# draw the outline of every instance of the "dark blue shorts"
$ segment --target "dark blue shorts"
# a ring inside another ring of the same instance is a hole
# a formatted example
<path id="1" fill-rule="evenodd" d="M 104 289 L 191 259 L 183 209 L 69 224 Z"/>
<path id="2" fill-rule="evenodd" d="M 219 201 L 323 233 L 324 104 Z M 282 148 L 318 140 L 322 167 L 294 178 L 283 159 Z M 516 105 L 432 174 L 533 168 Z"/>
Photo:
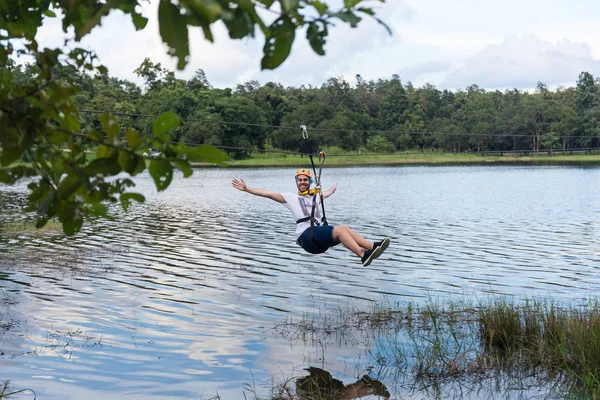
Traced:
<path id="1" fill-rule="evenodd" d="M 298 239 L 298 242 L 303 249 L 309 253 L 314 254 L 322 254 L 330 248 L 339 244 L 333 237 L 333 226 L 314 226 L 315 234 L 315 240 L 312 240 L 312 228 L 308 228 L 302 233 Z"/>

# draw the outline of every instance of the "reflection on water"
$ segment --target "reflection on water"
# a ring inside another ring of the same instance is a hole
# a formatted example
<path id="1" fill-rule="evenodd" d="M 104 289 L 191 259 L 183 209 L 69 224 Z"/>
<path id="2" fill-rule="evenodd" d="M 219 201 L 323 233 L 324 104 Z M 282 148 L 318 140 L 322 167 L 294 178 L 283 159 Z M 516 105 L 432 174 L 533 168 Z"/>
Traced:
<path id="1" fill-rule="evenodd" d="M 305 345 L 287 340 L 272 329 L 288 318 L 297 319 L 348 305 L 367 308 L 372 301 L 419 302 L 432 298 L 479 297 L 494 294 L 576 300 L 594 296 L 600 288 L 600 186 L 600 169 L 500 167 L 328 168 L 322 179 L 326 187 L 337 181 L 338 192 L 328 199 L 327 211 L 330 222 L 349 225 L 369 238 L 392 237 L 392 243 L 384 255 L 365 270 L 351 253 L 337 247 L 320 256 L 306 255 L 294 242 L 294 221 L 287 210 L 275 202 L 243 194 L 229 187 L 232 178 L 241 176 L 251 186 L 281 191 L 294 190 L 293 171 L 286 169 L 228 170 L 198 170 L 189 180 L 175 179 L 168 191 L 156 194 L 150 176 L 140 177 L 138 187 L 148 200 L 124 215 L 115 207 L 120 222 L 95 221 L 74 237 L 23 235 L 15 237 L 0 236 L 0 319 L 0 379 L 11 379 L 15 385 L 34 388 L 42 399 L 127 397 L 148 399 L 205 397 L 240 398 L 244 384 L 254 384 L 260 393 L 270 390 L 272 376 L 293 375 L 309 365 L 321 365 L 344 383 L 367 373 L 364 343 L 328 343 Z M 0 222 L 19 218 L 27 187 L 0 187 Z M 379 375 L 368 374 L 388 385 Z"/>
<path id="2" fill-rule="evenodd" d="M 330 372 L 316 367 L 307 367 L 308 375 L 296 380 L 296 391 L 302 400 L 320 399 L 327 400 L 347 400 L 360 398 L 373 395 L 389 399 L 390 395 L 385 385 L 379 381 L 365 375 L 353 383 L 346 385 L 341 381 L 333 378 Z"/>

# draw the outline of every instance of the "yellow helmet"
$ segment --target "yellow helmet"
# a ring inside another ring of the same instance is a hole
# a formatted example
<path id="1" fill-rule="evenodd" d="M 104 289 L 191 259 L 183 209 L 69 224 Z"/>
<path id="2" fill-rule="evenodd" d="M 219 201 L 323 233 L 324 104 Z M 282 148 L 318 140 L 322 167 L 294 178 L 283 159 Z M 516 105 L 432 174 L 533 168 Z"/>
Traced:
<path id="1" fill-rule="evenodd" d="M 312 175 L 309 169 L 299 169 L 296 173 L 296 177 L 300 175 L 305 175 L 309 177 L 312 181 Z"/>

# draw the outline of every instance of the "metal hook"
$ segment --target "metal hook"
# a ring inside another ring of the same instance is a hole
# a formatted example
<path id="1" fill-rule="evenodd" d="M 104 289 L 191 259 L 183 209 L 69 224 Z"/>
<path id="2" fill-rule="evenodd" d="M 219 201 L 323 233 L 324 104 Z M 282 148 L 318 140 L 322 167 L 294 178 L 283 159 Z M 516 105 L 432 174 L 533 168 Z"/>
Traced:
<path id="1" fill-rule="evenodd" d="M 322 166 L 325 161 L 326 155 L 324 151 L 320 151 L 318 154 L 319 160 Z"/>

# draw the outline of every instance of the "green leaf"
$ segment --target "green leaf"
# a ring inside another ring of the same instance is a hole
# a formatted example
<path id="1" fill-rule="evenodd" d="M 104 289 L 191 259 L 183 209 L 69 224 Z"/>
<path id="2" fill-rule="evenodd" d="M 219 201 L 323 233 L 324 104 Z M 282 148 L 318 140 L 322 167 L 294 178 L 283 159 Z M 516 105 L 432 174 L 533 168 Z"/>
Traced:
<path id="1" fill-rule="evenodd" d="M 81 186 L 82 186 L 84 182 L 82 182 L 81 177 L 77 175 L 69 175 L 64 179 L 63 179 L 59 186 L 57 190 L 58 195 L 62 198 L 66 198 L 74 192 Z"/>
<path id="2" fill-rule="evenodd" d="M 99 175 L 110 176 L 118 174 L 122 171 L 120 164 L 116 158 L 99 158 L 92 161 L 85 167 L 85 171 L 88 176 L 94 176 Z"/>
<path id="3" fill-rule="evenodd" d="M 253 27 L 254 23 L 258 24 L 263 33 L 268 34 L 268 29 L 256 11 L 255 4 L 250 0 L 238 0 L 238 6 L 251 16 L 252 21 L 252 30 L 251 35 L 254 36 Z"/>
<path id="4" fill-rule="evenodd" d="M 47 138 L 49 142 L 55 145 L 58 145 L 62 144 L 68 140 L 69 136 L 67 133 L 58 131 L 52 131 L 47 134 Z"/>
<path id="5" fill-rule="evenodd" d="M 46 192 L 46 196 L 43 200 L 38 203 L 37 212 L 41 220 L 38 220 L 38 224 L 36 225 L 38 228 L 43 226 L 45 223 L 44 221 L 41 226 L 38 226 L 42 220 L 48 221 L 47 220 L 52 217 L 56 214 L 56 196 L 55 198 L 56 193 L 53 188 L 49 188 Z"/>
<path id="6" fill-rule="evenodd" d="M 181 171 L 183 174 L 185 178 L 191 176 L 193 171 L 192 170 L 188 161 L 184 160 L 170 160 L 171 164 Z"/>
<path id="7" fill-rule="evenodd" d="M 164 190 L 168 187 L 172 180 L 173 174 L 173 169 L 171 164 L 165 159 L 153 159 L 150 163 L 149 171 L 154 181 L 158 191 Z"/>
<path id="8" fill-rule="evenodd" d="M 50 189 L 49 183 L 47 179 L 41 179 L 39 183 L 33 182 L 28 185 L 28 187 L 31 191 L 28 197 L 29 203 L 37 203 L 43 196 L 47 194 Z"/>
<path id="9" fill-rule="evenodd" d="M 343 21 L 349 23 L 351 27 L 356 27 L 361 20 L 361 18 L 352 12 L 350 11 L 342 11 L 344 12 L 334 13 L 333 12 L 332 16 L 338 18 Z"/>
<path id="10" fill-rule="evenodd" d="M 23 177 L 28 177 L 37 176 L 37 171 L 32 167 L 23 165 L 19 165 L 19 166 L 12 167 L 11 171 L 10 172 L 13 177 L 15 180 L 19 179 Z"/>
<path id="11" fill-rule="evenodd" d="M 251 15 L 241 8 L 236 8 L 231 15 L 231 17 L 223 20 L 229 32 L 229 36 L 233 39 L 240 39 L 245 37 L 248 35 L 254 35 L 254 23 L 253 19 Z"/>
<path id="12" fill-rule="evenodd" d="M 359 8 L 355 11 L 362 12 L 371 16 L 374 16 L 375 14 L 375 12 L 370 8 Z"/>
<path id="13" fill-rule="evenodd" d="M 226 153 L 215 147 L 207 145 L 192 147 L 180 143 L 176 148 L 177 153 L 185 157 L 189 161 L 197 161 L 222 165 L 225 163 L 223 162 L 230 160 L 229 156 Z"/>
<path id="14" fill-rule="evenodd" d="M 145 169 L 145 164 L 143 158 L 137 155 L 124 150 L 120 150 L 118 156 L 118 161 L 120 166 L 122 170 L 130 174 L 130 175 L 134 175 L 138 173 L 139 167 L 140 162 L 144 164 Z"/>
<path id="15" fill-rule="evenodd" d="M 270 8 L 273 3 L 274 3 L 274 0 L 258 0 L 258 2 L 262 4 L 268 8 Z"/>
<path id="16" fill-rule="evenodd" d="M 263 50 L 264 55 L 261 62 L 261 69 L 275 69 L 285 61 L 289 55 L 295 38 L 296 26 L 289 17 L 279 17 L 269 28 L 270 34 L 266 36 L 266 41 Z"/>
<path id="17" fill-rule="evenodd" d="M 131 174 L 133 176 L 134 176 L 142 172 L 146 169 L 146 164 L 144 159 L 145 158 L 137 156 L 139 157 L 136 157 L 136 166 L 133 172 L 129 174 Z"/>
<path id="18" fill-rule="evenodd" d="M 106 205 L 99 202 L 90 202 L 92 203 L 87 203 L 85 206 L 85 210 L 87 213 L 97 217 L 102 217 L 106 218 L 110 220 L 114 220 L 114 218 L 109 216 L 108 213 L 108 208 Z"/>
<path id="19" fill-rule="evenodd" d="M 108 73 L 108 69 L 104 66 L 101 65 L 97 67 L 98 72 L 103 75 L 107 75 Z"/>
<path id="20" fill-rule="evenodd" d="M 159 13 L 159 31 L 163 40 L 170 48 L 169 53 L 178 58 L 177 69 L 182 70 L 188 62 L 189 50 L 188 28 L 186 16 L 181 14 L 178 7 L 166 0 L 161 0 L 159 6 L 158 15 Z"/>
<path id="21" fill-rule="evenodd" d="M 96 130 L 92 130 L 87 136 L 90 140 L 97 142 L 99 142 L 99 143 L 104 141 L 104 135 L 100 132 Z"/>
<path id="22" fill-rule="evenodd" d="M 113 116 L 107 113 L 103 113 L 98 117 L 108 137 L 110 144 L 117 145 L 119 141 L 120 131 L 119 125 L 117 119 Z"/>
<path id="23" fill-rule="evenodd" d="M 0 65 L 4 65 L 7 63 L 8 59 L 8 55 L 6 50 L 4 46 L 0 45 Z"/>
<path id="24" fill-rule="evenodd" d="M 113 149 L 105 145 L 99 145 L 96 151 L 96 156 L 98 159 L 103 158 L 109 158 L 113 155 L 114 151 Z"/>
<path id="25" fill-rule="evenodd" d="M 13 184 L 14 182 L 12 175 L 4 169 L 0 169 L 0 182 L 2 183 L 9 184 Z"/>
<path id="26" fill-rule="evenodd" d="M 3 144 L 0 155 L 0 165 L 7 166 L 13 162 L 19 160 L 26 149 L 26 148 L 18 145 L 18 143 L 12 142 L 7 143 Z"/>
<path id="27" fill-rule="evenodd" d="M 43 16 L 44 15 L 51 18 L 55 18 L 56 16 L 56 14 L 51 10 L 46 10 L 43 12 Z"/>
<path id="28" fill-rule="evenodd" d="M 153 123 L 153 133 L 155 137 L 159 137 L 172 130 L 179 125 L 181 121 L 179 117 L 175 113 L 171 112 L 165 112 L 156 118 Z"/>
<path id="29" fill-rule="evenodd" d="M 142 203 L 145 201 L 145 197 L 138 193 L 125 192 L 127 193 L 122 193 L 120 196 L 120 201 L 122 206 L 125 211 L 127 211 L 130 205 L 132 200 Z"/>
<path id="30" fill-rule="evenodd" d="M 217 1 L 213 0 L 205 0 L 201 1 L 196 1 L 186 2 L 186 7 L 188 7 L 195 19 L 193 23 L 201 25 L 210 25 L 210 23 L 216 22 L 222 16 L 223 12 L 223 7 Z"/>
<path id="31" fill-rule="evenodd" d="M 131 14 L 132 21 L 135 27 L 136 31 L 138 31 L 142 30 L 146 27 L 148 20 L 148 19 L 144 17 L 140 14 L 134 12 L 134 13 Z"/>
<path id="32" fill-rule="evenodd" d="M 327 30 L 325 27 L 321 32 L 316 23 L 310 23 L 307 32 L 307 38 L 312 48 L 317 54 L 321 55 L 325 55 L 324 46 L 326 42 Z"/>
<path id="33" fill-rule="evenodd" d="M 210 25 L 206 23 L 204 24 L 202 24 L 202 29 L 206 39 L 211 42 L 214 42 L 214 38 L 210 28 Z"/>
<path id="34" fill-rule="evenodd" d="M 79 23 L 74 23 L 75 31 L 76 36 L 75 37 L 76 41 L 80 41 L 82 37 L 89 33 L 96 25 L 100 24 L 102 17 L 108 15 L 113 7 L 114 2 L 110 1 L 104 4 L 100 7 L 96 9 L 94 15 L 88 15 L 87 18 L 82 18 L 81 14 L 79 15 L 83 24 Z M 82 11 L 86 11 L 85 6 L 79 5 L 79 9 Z M 66 28 L 64 28 L 65 21 L 63 21 L 63 27 L 66 33 Z"/>
<path id="35" fill-rule="evenodd" d="M 127 141 L 129 147 L 133 150 L 137 149 L 141 145 L 143 141 L 141 136 L 138 132 L 138 131 L 132 128 L 129 128 L 126 133 L 126 137 Z"/>
<path id="36" fill-rule="evenodd" d="M 328 6 L 320 1 L 318 0 L 314 0 L 311 4 L 317 11 L 321 17 L 322 16 L 325 15 L 328 9 Z"/>
<path id="37" fill-rule="evenodd" d="M 344 0 L 344 7 L 348 9 L 350 9 L 354 7 L 363 0 Z"/>
<path id="38" fill-rule="evenodd" d="M 298 0 L 280 0 L 281 5 L 283 13 L 288 13 L 297 9 L 298 7 Z"/>
<path id="39" fill-rule="evenodd" d="M 63 232 L 67 235 L 72 235 L 80 231 L 81 227 L 83 223 L 83 217 L 81 211 L 77 206 L 70 202 L 63 201 L 60 205 L 59 212 L 58 210 L 59 219 L 63 225 Z"/>

